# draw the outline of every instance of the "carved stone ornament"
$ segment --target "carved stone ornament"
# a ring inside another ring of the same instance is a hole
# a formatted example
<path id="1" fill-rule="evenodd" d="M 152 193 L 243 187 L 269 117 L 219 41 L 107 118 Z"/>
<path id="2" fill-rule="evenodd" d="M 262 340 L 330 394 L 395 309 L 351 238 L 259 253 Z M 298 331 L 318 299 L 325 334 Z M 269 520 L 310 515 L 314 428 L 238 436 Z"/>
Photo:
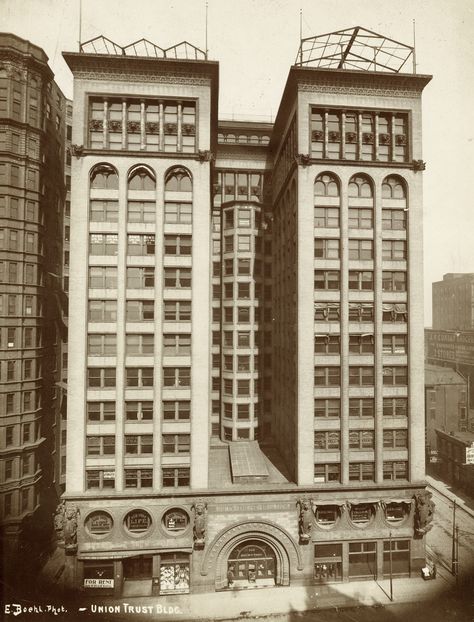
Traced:
<path id="1" fill-rule="evenodd" d="M 380 133 L 379 136 L 379 144 L 382 145 L 390 145 L 391 141 L 391 137 L 390 134 L 386 133 Z"/>
<path id="2" fill-rule="evenodd" d="M 168 135 L 176 135 L 178 130 L 177 124 L 175 123 L 166 123 L 164 126 L 164 133 Z"/>
<path id="3" fill-rule="evenodd" d="M 311 499 L 305 497 L 300 499 L 296 502 L 299 506 L 299 529 L 300 543 L 306 543 L 310 541 L 312 528 L 313 524 L 313 514 L 311 502 Z"/>
<path id="4" fill-rule="evenodd" d="M 435 503 L 431 500 L 432 494 L 428 490 L 415 495 L 414 533 L 416 537 L 421 537 L 431 530 L 434 513 Z"/>
<path id="5" fill-rule="evenodd" d="M 77 520 L 79 513 L 79 509 L 74 505 L 68 505 L 65 507 L 64 518 L 64 541 L 66 554 L 75 554 L 77 551 L 77 529 L 78 525 Z"/>
<path id="6" fill-rule="evenodd" d="M 93 119 L 89 122 L 89 128 L 94 131 L 102 131 L 103 129 L 103 120 Z"/>
<path id="7" fill-rule="evenodd" d="M 202 498 L 195 502 L 191 508 L 194 512 L 193 534 L 194 540 L 194 549 L 200 549 L 204 548 L 205 544 L 207 521 L 207 505 Z"/>
<path id="8" fill-rule="evenodd" d="M 363 133 L 362 136 L 362 140 L 364 144 L 374 144 L 374 134 L 372 133 Z"/>
<path id="9" fill-rule="evenodd" d="M 56 535 L 57 540 L 58 544 L 64 542 L 64 524 L 65 502 L 63 499 L 58 505 L 53 516 L 54 527 Z"/>
<path id="10" fill-rule="evenodd" d="M 183 135 L 195 136 L 195 126 L 192 124 L 183 124 L 182 127 L 182 131 Z"/>
<path id="11" fill-rule="evenodd" d="M 422 160 L 413 160 L 413 169 L 415 172 L 424 171 L 426 168 L 426 163 Z"/>
<path id="12" fill-rule="evenodd" d="M 403 134 L 399 134 L 395 135 L 395 144 L 398 146 L 405 146 L 407 143 L 407 137 Z"/>
<path id="13" fill-rule="evenodd" d="M 313 141 L 317 141 L 322 142 L 324 139 L 324 132 L 320 130 L 313 130 L 311 134 L 312 138 Z"/>
<path id="14" fill-rule="evenodd" d="M 198 157 L 200 162 L 209 162 L 213 160 L 214 156 L 211 151 L 207 150 L 198 150 Z"/>
<path id="15" fill-rule="evenodd" d="M 83 157 L 84 145 L 80 145 L 72 144 L 70 148 L 70 153 L 77 158 Z"/>
<path id="16" fill-rule="evenodd" d="M 357 134 L 354 132 L 346 132 L 345 139 L 347 143 L 352 143 L 356 142 L 357 138 Z"/>
<path id="17" fill-rule="evenodd" d="M 336 131 L 330 131 L 328 134 L 328 138 L 330 142 L 340 142 L 340 132 Z"/>
<path id="18" fill-rule="evenodd" d="M 127 131 L 131 133 L 140 133 L 141 128 L 140 123 L 141 122 L 133 121 L 129 121 L 127 124 Z"/>
<path id="19" fill-rule="evenodd" d="M 159 123 L 155 122 L 146 122 L 145 126 L 146 128 L 146 133 L 151 134 L 158 134 L 159 132 Z"/>
<path id="20" fill-rule="evenodd" d="M 309 154 L 298 154 L 294 157 L 298 165 L 307 166 L 310 164 L 311 158 Z"/>
<path id="21" fill-rule="evenodd" d="M 110 120 L 108 123 L 108 127 L 109 131 L 114 132 L 121 132 L 122 130 L 122 122 L 120 121 L 114 120 Z"/>

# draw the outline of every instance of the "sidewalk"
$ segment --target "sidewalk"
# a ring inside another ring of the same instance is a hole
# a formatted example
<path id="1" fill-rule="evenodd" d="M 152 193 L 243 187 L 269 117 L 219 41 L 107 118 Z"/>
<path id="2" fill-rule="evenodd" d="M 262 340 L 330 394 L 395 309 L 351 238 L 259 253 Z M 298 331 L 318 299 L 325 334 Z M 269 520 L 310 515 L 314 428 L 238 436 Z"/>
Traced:
<path id="1" fill-rule="evenodd" d="M 283 616 L 295 612 L 365 606 L 372 607 L 382 607 L 399 604 L 431 601 L 443 596 L 453 585 L 450 575 L 444 576 L 439 574 L 436 580 L 424 581 L 420 578 L 402 579 L 393 579 L 393 603 L 389 599 L 390 589 L 389 580 L 378 581 L 362 581 L 321 586 L 296 586 L 227 591 L 212 593 L 140 598 L 140 604 L 154 607 L 152 617 L 162 620 L 178 620 L 182 622 L 194 620 L 211 620 L 228 621 L 237 619 L 254 618 L 273 614 Z M 162 608 L 157 613 L 157 606 Z"/>

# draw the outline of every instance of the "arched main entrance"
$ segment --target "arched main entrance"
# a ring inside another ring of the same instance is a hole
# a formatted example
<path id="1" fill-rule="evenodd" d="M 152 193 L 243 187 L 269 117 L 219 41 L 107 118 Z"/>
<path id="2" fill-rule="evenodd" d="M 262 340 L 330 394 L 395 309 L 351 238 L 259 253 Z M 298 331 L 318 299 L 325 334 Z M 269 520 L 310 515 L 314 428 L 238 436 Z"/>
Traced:
<path id="1" fill-rule="evenodd" d="M 277 563 L 275 553 L 270 545 L 259 540 L 253 539 L 249 539 L 242 542 L 233 548 L 228 558 L 227 564 L 229 587 L 249 587 L 261 585 L 275 585 L 275 580 Z"/>

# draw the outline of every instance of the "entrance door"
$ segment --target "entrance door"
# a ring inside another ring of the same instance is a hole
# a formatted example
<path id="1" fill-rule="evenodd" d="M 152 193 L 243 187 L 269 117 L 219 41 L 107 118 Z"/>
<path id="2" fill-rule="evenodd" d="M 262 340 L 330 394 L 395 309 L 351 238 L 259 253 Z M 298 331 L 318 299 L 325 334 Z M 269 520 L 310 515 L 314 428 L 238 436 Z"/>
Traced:
<path id="1" fill-rule="evenodd" d="M 151 596 L 152 592 L 152 556 L 138 556 L 131 558 L 127 558 L 123 560 L 123 577 L 124 579 L 122 591 L 122 596 Z"/>
<path id="2" fill-rule="evenodd" d="M 228 579 L 233 575 L 236 586 L 267 585 L 271 585 L 275 583 L 276 568 L 276 560 L 275 555 L 271 547 L 266 544 L 256 540 L 250 540 L 236 546 L 231 553 L 228 560 Z"/>

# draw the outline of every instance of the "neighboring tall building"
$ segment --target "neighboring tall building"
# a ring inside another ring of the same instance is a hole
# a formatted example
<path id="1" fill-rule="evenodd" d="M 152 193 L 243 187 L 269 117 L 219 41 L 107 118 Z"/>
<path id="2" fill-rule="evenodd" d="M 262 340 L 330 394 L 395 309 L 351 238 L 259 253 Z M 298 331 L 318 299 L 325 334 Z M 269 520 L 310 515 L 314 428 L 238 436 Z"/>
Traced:
<path id="1" fill-rule="evenodd" d="M 439 429 L 436 430 L 439 462 L 437 466 L 439 474 L 454 487 L 463 488 L 468 495 L 474 495 L 474 434 L 471 432 L 447 432 Z"/>
<path id="2" fill-rule="evenodd" d="M 425 385 L 426 439 L 427 452 L 434 451 L 432 455 L 436 456 L 436 429 L 449 433 L 458 431 L 463 432 L 468 430 L 467 387 L 466 379 L 454 370 L 446 367 L 425 364 Z"/>
<path id="3" fill-rule="evenodd" d="M 444 275 L 442 281 L 432 283 L 432 315 L 433 329 L 440 330 L 474 331 L 474 273 L 450 273 Z"/>
<path id="4" fill-rule="evenodd" d="M 217 120 L 218 64 L 187 42 L 164 50 L 144 40 L 123 48 L 102 37 L 81 46 L 81 52 L 63 54 L 75 78 L 72 141 L 71 237 L 65 546 L 78 586 L 93 594 L 158 594 L 225 589 L 233 576 L 232 588 L 382 578 L 392 571 L 399 576 L 417 575 L 425 560 L 423 535 L 429 528 L 430 514 L 420 511 L 424 500 L 424 415 L 422 265 L 421 93 L 431 77 L 399 72 L 413 50 L 399 43 L 397 56 L 391 55 L 392 40 L 358 28 L 303 41 L 296 64 L 291 68 L 275 124 Z"/>
<path id="5" fill-rule="evenodd" d="M 62 266 L 62 223 L 65 193 L 64 178 L 65 98 L 55 82 L 45 54 L 40 48 L 12 34 L 0 34 L 0 292 L 0 313 L 2 320 L 0 351 L 1 367 L 0 409 L 0 517 L 1 535 L 7 554 L 11 553 L 17 561 L 16 578 L 21 578 L 23 569 L 21 552 L 29 556 L 28 568 L 33 569 L 33 553 L 47 544 L 52 512 L 57 502 L 53 484 L 54 419 L 57 406 L 57 392 L 59 345 L 64 334 L 60 320 L 64 301 L 61 284 Z"/>

